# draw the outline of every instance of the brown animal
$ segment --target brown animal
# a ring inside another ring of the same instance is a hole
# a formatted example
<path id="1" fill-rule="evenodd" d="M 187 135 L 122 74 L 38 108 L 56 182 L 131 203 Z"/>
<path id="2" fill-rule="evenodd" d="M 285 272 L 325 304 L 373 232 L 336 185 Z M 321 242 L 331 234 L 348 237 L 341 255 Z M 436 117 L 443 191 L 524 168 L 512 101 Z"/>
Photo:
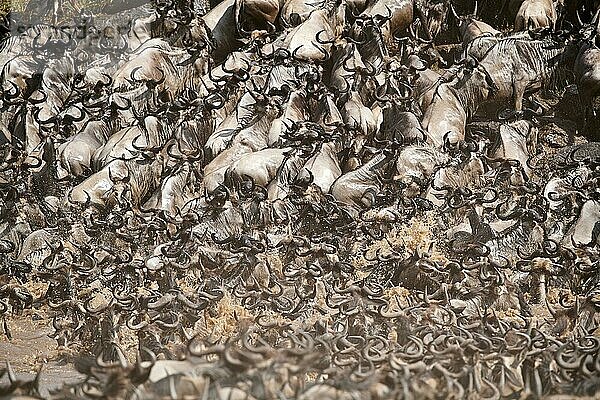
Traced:
<path id="1" fill-rule="evenodd" d="M 557 18 L 556 10 L 552 0 L 524 0 L 517 13 L 515 20 L 515 31 L 519 31 L 544 28 L 550 28 L 554 29 Z"/>

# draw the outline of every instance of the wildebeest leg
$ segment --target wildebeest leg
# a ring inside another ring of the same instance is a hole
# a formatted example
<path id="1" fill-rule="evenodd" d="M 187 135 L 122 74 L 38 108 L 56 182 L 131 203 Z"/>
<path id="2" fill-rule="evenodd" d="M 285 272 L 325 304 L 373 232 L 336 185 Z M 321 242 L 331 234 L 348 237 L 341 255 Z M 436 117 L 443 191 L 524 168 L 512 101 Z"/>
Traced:
<path id="1" fill-rule="evenodd" d="M 523 99 L 526 87 L 526 80 L 516 79 L 513 82 L 513 97 L 515 106 L 515 110 L 518 114 L 522 112 L 523 103 Z"/>

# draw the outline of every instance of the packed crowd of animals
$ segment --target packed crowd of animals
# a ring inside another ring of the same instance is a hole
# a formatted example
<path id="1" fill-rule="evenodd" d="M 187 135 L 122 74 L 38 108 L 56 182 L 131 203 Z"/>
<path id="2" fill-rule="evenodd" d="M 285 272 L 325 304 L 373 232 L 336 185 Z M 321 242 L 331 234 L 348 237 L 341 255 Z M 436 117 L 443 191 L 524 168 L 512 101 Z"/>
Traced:
<path id="1" fill-rule="evenodd" d="M 158 0 L 152 3 L 115 1 L 93 8 L 80 8 L 67 17 L 57 2 L 40 2 L 2 17 L 0 49 L 0 333 L 4 342 L 12 340 L 13 322 L 34 312 L 49 315 L 59 354 L 85 378 L 52 390 L 50 398 L 163 399 L 484 399 L 591 398 L 600 392 L 600 269 L 598 251 L 600 224 L 600 118 L 600 35 L 599 0 L 488 0 L 224 0 L 219 3 Z M 5 360 L 0 388 L 2 398 L 40 398 L 39 378 L 24 378 Z M 47 19 L 35 18 L 33 11 L 48 10 Z"/>

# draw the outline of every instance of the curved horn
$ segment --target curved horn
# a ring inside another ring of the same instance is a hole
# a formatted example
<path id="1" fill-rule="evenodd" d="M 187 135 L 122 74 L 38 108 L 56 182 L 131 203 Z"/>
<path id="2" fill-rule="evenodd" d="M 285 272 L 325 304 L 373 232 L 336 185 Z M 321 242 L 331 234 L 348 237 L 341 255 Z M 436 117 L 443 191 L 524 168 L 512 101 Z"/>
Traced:
<path id="1" fill-rule="evenodd" d="M 204 98 L 204 103 L 207 109 L 210 110 L 214 110 L 219 109 L 223 107 L 225 103 L 225 99 L 221 93 L 214 93 Z"/>
<path id="2" fill-rule="evenodd" d="M 320 46 L 319 46 L 313 42 L 311 42 L 315 48 L 321 52 L 326 57 L 321 61 L 327 61 L 331 58 L 331 54 L 325 49 Z"/>
<path id="3" fill-rule="evenodd" d="M 15 82 L 11 81 L 7 81 L 7 83 L 11 85 L 13 87 L 14 91 L 11 93 L 10 89 L 3 92 L 3 100 L 12 105 L 17 104 L 16 102 L 14 103 L 9 102 L 14 99 L 16 99 L 21 95 L 21 91 L 19 87 Z"/>
<path id="4" fill-rule="evenodd" d="M 130 99 L 126 98 L 122 98 L 124 101 L 126 105 L 124 106 L 119 106 L 116 101 L 111 101 L 111 105 L 117 110 L 121 110 L 123 111 L 128 110 L 132 108 L 132 103 Z"/>
<path id="5" fill-rule="evenodd" d="M 69 114 L 65 115 L 65 117 L 63 117 L 63 121 L 67 120 L 67 118 L 72 122 L 80 122 L 84 120 L 86 116 L 86 115 L 82 108 L 78 107 L 79 106 L 75 106 L 73 107 L 79 111 L 79 116 L 75 117 L 74 117 Z"/>
<path id="6" fill-rule="evenodd" d="M 101 76 L 106 78 L 106 82 L 105 82 L 101 80 L 100 82 L 105 86 L 110 86 L 113 84 L 113 80 L 112 76 L 106 73 L 102 72 L 101 75 Z"/>
<path id="7" fill-rule="evenodd" d="M 29 158 L 36 160 L 36 163 L 34 164 L 26 163 L 22 163 L 22 168 L 25 169 L 35 169 L 41 166 L 43 162 L 41 158 L 37 156 L 30 155 L 26 157 Z"/>
<path id="8" fill-rule="evenodd" d="M 452 14 L 456 19 L 460 21 L 461 18 L 460 18 L 455 9 L 452 2 L 451 1 L 449 6 Z"/>
<path id="9" fill-rule="evenodd" d="M 304 47 L 304 45 L 300 45 L 291 53 L 291 57 L 296 60 L 299 61 L 303 61 L 299 59 L 298 60 L 297 55 L 298 51 L 303 47 Z"/>
<path id="10" fill-rule="evenodd" d="M 161 77 L 158 81 L 154 81 L 154 82 L 153 86 L 156 87 L 160 85 L 165 82 L 166 76 L 166 75 L 163 69 L 159 67 L 156 68 L 156 69 L 161 72 Z"/>
<path id="11" fill-rule="evenodd" d="M 139 134 L 141 135 L 137 135 L 132 142 L 132 147 L 137 150 L 140 151 L 145 151 L 147 148 L 147 146 L 142 147 L 137 145 L 137 140 L 143 135 Z"/>
<path id="12" fill-rule="evenodd" d="M 172 150 L 171 150 L 176 144 L 177 146 L 177 150 L 181 153 L 178 142 L 176 141 L 171 142 L 166 148 L 167 154 L 171 157 L 178 160 L 183 160 L 186 158 L 182 156 L 172 153 Z"/>
<path id="13" fill-rule="evenodd" d="M 386 82 L 382 85 L 378 86 L 374 92 L 373 91 L 373 96 L 377 101 L 382 102 L 384 103 L 389 101 L 390 99 L 389 95 L 387 95 L 388 83 Z M 383 90 L 383 94 L 379 94 L 382 92 Z"/>
<path id="14" fill-rule="evenodd" d="M 577 9 L 576 12 L 576 18 L 579 25 L 579 27 L 583 27 L 584 25 L 584 24 L 581 19 L 580 12 L 579 14 L 579 9 Z"/>
<path id="15" fill-rule="evenodd" d="M 359 45 L 364 45 L 368 40 L 368 39 L 365 33 L 361 31 L 358 35 L 359 38 L 363 37 L 361 38 L 363 39 L 355 39 L 349 36 L 344 38 L 346 39 L 346 40 L 352 43 Z"/>
<path id="16" fill-rule="evenodd" d="M 42 98 L 40 99 L 35 99 L 31 98 L 31 95 L 28 99 L 29 103 L 36 105 L 38 104 L 42 104 L 46 102 L 48 97 L 46 92 L 40 89 L 38 89 L 37 92 L 42 94 Z"/>
<path id="17" fill-rule="evenodd" d="M 321 44 L 331 44 L 335 42 L 335 39 L 327 40 L 322 40 L 321 41 L 320 36 L 322 33 L 326 33 L 325 29 L 321 29 L 316 35 L 316 41 Z"/>
<path id="18" fill-rule="evenodd" d="M 130 73 L 130 78 L 132 83 L 135 82 L 142 82 L 140 79 L 140 81 L 135 78 L 135 75 L 137 71 L 142 69 L 144 67 L 140 66 L 136 66 Z"/>

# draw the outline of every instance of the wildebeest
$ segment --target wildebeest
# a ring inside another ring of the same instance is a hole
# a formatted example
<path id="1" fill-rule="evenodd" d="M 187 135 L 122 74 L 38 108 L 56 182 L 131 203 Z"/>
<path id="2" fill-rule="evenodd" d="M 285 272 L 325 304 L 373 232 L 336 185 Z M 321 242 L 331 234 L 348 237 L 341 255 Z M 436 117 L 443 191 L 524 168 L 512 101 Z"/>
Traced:
<path id="1" fill-rule="evenodd" d="M 524 0 L 521 5 L 517 13 L 515 20 L 515 31 L 528 30 L 526 29 L 554 28 L 556 23 L 557 15 L 553 0 Z"/>
<path id="2" fill-rule="evenodd" d="M 384 0 L 371 3 L 357 18 L 368 18 L 377 17 L 381 20 L 384 39 L 386 43 L 390 43 L 394 35 L 406 30 L 414 21 L 416 16 L 420 20 L 427 39 L 431 39 L 430 32 L 427 19 L 422 5 L 420 1 L 410 0 Z"/>
<path id="3" fill-rule="evenodd" d="M 118 202 L 130 202 L 131 206 L 138 209 L 159 185 L 163 169 L 163 159 L 160 155 L 152 161 L 137 165 L 132 165 L 120 159 L 109 162 L 104 168 L 90 176 L 80 184 L 74 187 L 70 193 L 68 199 L 71 204 L 89 204 L 102 209 L 110 208 Z"/>
<path id="4" fill-rule="evenodd" d="M 488 154 L 492 159 L 507 160 L 515 160 L 519 162 L 527 176 L 531 176 L 532 171 L 528 164 L 528 160 L 536 154 L 537 134 L 537 128 L 525 120 L 520 120 L 502 125 L 501 124 L 496 140 L 488 150 Z"/>
<path id="5" fill-rule="evenodd" d="M 339 201 L 352 207 L 355 211 L 359 211 L 372 205 L 374 196 L 376 196 L 381 188 L 379 183 L 383 175 L 385 174 L 394 158 L 395 152 L 390 149 L 386 149 L 377 154 L 370 160 L 355 170 L 346 173 L 342 175 L 333 182 L 330 190 L 332 195 Z"/>
<path id="6" fill-rule="evenodd" d="M 511 101 L 517 115 L 523 112 L 523 100 L 526 93 L 531 93 L 544 89 L 566 85 L 578 51 L 576 42 L 566 43 L 552 37 L 534 39 L 520 35 L 501 39 L 489 50 L 484 58 L 473 70 L 465 68 L 461 77 L 453 84 L 444 84 L 439 86 L 433 101 L 425 115 L 423 124 L 429 135 L 429 140 L 438 145 L 442 145 L 445 137 L 451 142 L 463 141 L 465 124 L 483 103 L 492 103 L 502 106 Z M 444 111 L 449 109 L 453 112 Z"/>
<path id="7" fill-rule="evenodd" d="M 331 55 L 331 48 L 332 44 L 341 31 L 344 21 L 343 7 L 339 9 L 335 8 L 331 10 L 316 10 L 312 11 L 306 20 L 291 31 L 286 36 L 283 43 L 294 57 L 300 60 L 309 61 L 316 61 L 327 60 Z M 314 40 L 306 40 L 314 37 Z"/>
<path id="8" fill-rule="evenodd" d="M 66 170 L 69 175 L 76 177 L 80 177 L 84 176 L 92 171 L 92 161 L 94 153 L 105 144 L 112 133 L 111 126 L 107 121 L 99 120 L 90 120 L 80 132 L 70 137 L 57 148 L 62 167 Z"/>

